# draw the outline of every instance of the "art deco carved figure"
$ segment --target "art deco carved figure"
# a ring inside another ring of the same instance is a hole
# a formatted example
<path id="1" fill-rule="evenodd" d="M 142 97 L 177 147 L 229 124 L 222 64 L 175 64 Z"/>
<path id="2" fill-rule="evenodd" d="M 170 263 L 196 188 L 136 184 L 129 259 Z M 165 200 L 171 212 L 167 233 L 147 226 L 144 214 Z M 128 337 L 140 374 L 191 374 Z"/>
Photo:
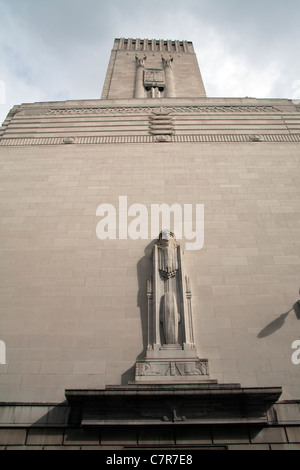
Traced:
<path id="1" fill-rule="evenodd" d="M 167 58 L 167 59 L 162 56 L 162 61 L 165 68 L 168 67 L 172 67 L 172 63 L 174 59 L 171 57 L 172 58 Z"/>
<path id="2" fill-rule="evenodd" d="M 145 62 L 147 58 L 146 54 L 143 58 L 139 58 L 136 54 L 135 58 L 136 60 L 137 66 L 142 67 L 144 67 L 145 66 Z"/>
<path id="3" fill-rule="evenodd" d="M 149 326 L 152 318 L 152 348 L 168 347 L 170 345 L 176 345 L 180 348 L 185 348 L 193 345 L 192 323 L 189 294 L 187 288 L 187 279 L 184 273 L 181 247 L 174 234 L 170 230 L 165 230 L 160 233 L 158 242 L 155 244 L 153 256 L 153 284 L 151 288 L 153 291 L 153 305 L 149 313 Z"/>
<path id="4" fill-rule="evenodd" d="M 178 326 L 180 322 L 180 315 L 178 312 L 176 297 L 174 292 L 167 292 L 162 298 L 161 307 L 161 311 L 160 320 L 162 324 L 165 342 L 166 345 L 174 344 L 178 344 Z"/>
<path id="5" fill-rule="evenodd" d="M 165 73 L 166 87 L 166 97 L 167 97 L 171 98 L 176 96 L 175 89 L 175 85 L 173 71 L 173 58 L 166 58 L 162 57 L 162 60 Z"/>
<path id="6" fill-rule="evenodd" d="M 167 229 L 160 233 L 159 240 L 155 243 L 153 251 L 153 276 L 147 282 L 148 320 L 148 342 L 145 360 L 136 362 L 136 372 L 135 377 L 137 382 L 177 382 L 210 380 L 207 359 L 199 359 L 194 340 L 190 282 L 184 271 L 183 254 L 180 244 L 176 239 L 174 234 Z"/>
<path id="7" fill-rule="evenodd" d="M 177 250 L 179 243 L 175 240 L 174 235 L 172 232 L 165 230 L 160 235 L 158 246 L 158 253 L 159 271 L 162 276 L 167 279 L 175 276 L 178 270 L 178 259 Z"/>
<path id="8" fill-rule="evenodd" d="M 144 98 L 145 92 L 143 84 L 143 78 L 145 63 L 147 56 L 142 57 L 144 58 L 139 58 L 136 54 L 135 58 L 136 62 L 136 73 L 135 94 L 135 98 Z"/>
<path id="9" fill-rule="evenodd" d="M 165 289 L 167 292 L 161 297 L 160 314 L 160 321 L 163 328 L 164 344 L 178 344 L 178 325 L 180 322 L 180 315 L 178 311 L 177 302 L 175 292 L 170 285 L 169 279 L 174 278 L 178 272 L 179 267 L 178 260 L 178 249 L 179 243 L 175 240 L 173 232 L 163 231 L 160 235 L 159 241 L 157 245 L 158 251 L 158 267 L 160 275 L 165 285 Z"/>

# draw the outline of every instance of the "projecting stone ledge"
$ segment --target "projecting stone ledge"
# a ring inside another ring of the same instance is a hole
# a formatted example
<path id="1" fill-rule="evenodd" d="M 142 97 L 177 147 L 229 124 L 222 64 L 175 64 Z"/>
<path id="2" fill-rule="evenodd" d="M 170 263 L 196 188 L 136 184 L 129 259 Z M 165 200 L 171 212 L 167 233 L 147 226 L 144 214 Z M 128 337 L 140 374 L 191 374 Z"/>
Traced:
<path id="1" fill-rule="evenodd" d="M 279 398 L 282 392 L 281 387 L 265 388 L 243 388 L 238 384 L 176 384 L 133 384 L 125 386 L 109 386 L 102 390 L 66 390 L 66 397 L 70 405 L 76 409 L 76 414 L 80 413 L 80 422 L 82 426 L 133 426 L 166 425 L 175 424 L 180 426 L 197 424 L 236 424 L 240 423 L 251 424 L 264 424 L 268 423 L 267 412 Z"/>

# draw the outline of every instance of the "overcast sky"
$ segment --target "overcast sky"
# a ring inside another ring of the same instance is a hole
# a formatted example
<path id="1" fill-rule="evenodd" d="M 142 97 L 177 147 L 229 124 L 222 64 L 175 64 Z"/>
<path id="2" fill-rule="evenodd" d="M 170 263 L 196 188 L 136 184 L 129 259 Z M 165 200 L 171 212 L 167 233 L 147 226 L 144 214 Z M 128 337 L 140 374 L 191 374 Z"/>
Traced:
<path id="1" fill-rule="evenodd" d="M 219 97 L 300 98 L 300 0 L 164 0 L 0 0 L 0 121 L 2 122 L 13 105 L 29 102 L 100 98 L 114 37 L 193 40 L 208 97 Z"/>

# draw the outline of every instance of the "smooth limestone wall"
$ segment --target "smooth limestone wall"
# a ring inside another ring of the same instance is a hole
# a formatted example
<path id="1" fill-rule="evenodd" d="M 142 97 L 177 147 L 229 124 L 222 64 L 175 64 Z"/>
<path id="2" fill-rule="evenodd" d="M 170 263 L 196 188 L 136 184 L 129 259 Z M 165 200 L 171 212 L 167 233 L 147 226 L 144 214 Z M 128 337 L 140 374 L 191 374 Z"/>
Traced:
<path id="1" fill-rule="evenodd" d="M 160 143 L 153 144 L 69 145 L 0 147 L 1 211 L 0 240 L 1 271 L 0 276 L 0 339 L 6 344 L 6 365 L 0 365 L 0 401 L 5 402 L 62 402 L 65 388 L 102 388 L 109 384 L 126 383 L 133 378 L 135 360 L 143 357 L 147 341 L 146 281 L 151 273 L 151 251 L 154 243 L 150 236 L 148 240 L 98 240 L 95 229 L 101 218 L 96 216 L 97 207 L 104 203 L 114 204 L 118 210 L 119 196 L 128 196 L 128 206 L 135 203 L 144 204 L 150 212 L 151 204 L 205 204 L 205 244 L 202 250 L 185 252 L 185 269 L 191 280 L 195 336 L 199 356 L 209 359 L 211 378 L 223 383 L 238 382 L 244 387 L 283 386 L 282 399 L 299 399 L 300 379 L 299 366 L 292 363 L 292 343 L 300 337 L 300 314 L 297 304 L 300 274 L 300 229 L 299 144 L 253 143 L 240 144 Z"/>

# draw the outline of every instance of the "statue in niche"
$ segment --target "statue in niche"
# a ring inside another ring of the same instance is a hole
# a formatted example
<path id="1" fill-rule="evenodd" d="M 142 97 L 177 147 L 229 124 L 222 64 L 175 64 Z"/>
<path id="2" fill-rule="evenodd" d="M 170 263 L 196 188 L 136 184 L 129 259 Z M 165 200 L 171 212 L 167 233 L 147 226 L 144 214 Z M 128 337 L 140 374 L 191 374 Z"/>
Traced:
<path id="1" fill-rule="evenodd" d="M 160 323 L 162 324 L 164 344 L 169 345 L 179 343 L 179 325 L 181 318 L 178 309 L 176 295 L 176 283 L 170 281 L 177 276 L 179 268 L 178 250 L 179 244 L 175 238 L 173 233 L 167 230 L 161 232 L 157 245 L 158 251 L 158 268 L 161 279 L 164 285 L 163 289 L 164 293 L 161 298 L 160 313 Z"/>
<path id="2" fill-rule="evenodd" d="M 198 358 L 194 340 L 191 297 L 192 297 L 189 278 L 185 275 L 183 253 L 179 242 L 175 238 L 175 234 L 167 230 L 163 230 L 159 236 L 159 240 L 154 244 L 152 257 L 153 267 L 153 276 L 147 280 L 148 326 L 148 342 L 145 359 L 136 362 L 135 382 L 148 383 L 173 383 L 200 382 L 209 380 L 208 360 Z"/>

